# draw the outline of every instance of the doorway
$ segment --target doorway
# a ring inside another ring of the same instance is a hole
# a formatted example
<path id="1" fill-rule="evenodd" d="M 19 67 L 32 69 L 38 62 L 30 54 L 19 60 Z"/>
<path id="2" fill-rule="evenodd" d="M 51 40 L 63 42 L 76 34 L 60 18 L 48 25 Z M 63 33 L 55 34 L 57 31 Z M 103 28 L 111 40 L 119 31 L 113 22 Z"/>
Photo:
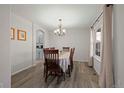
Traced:
<path id="1" fill-rule="evenodd" d="M 42 60 L 43 58 L 43 54 L 44 40 L 44 32 L 41 30 L 37 30 L 36 33 L 36 60 Z"/>

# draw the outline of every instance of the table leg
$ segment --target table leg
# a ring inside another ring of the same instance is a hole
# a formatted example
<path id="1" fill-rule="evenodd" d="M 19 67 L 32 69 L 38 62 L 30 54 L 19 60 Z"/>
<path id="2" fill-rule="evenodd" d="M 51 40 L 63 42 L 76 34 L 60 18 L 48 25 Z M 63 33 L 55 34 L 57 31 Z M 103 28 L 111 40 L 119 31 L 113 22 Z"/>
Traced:
<path id="1" fill-rule="evenodd" d="M 65 78 L 66 74 L 67 73 L 63 72 L 64 80 L 65 82 Z"/>

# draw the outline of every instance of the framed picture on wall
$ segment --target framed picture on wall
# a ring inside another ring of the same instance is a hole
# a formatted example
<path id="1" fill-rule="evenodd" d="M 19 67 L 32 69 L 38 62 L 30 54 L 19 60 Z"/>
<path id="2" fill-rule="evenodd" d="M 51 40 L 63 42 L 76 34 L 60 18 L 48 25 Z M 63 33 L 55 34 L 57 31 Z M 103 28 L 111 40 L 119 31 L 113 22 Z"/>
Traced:
<path id="1" fill-rule="evenodd" d="M 15 28 L 11 27 L 11 35 L 10 36 L 11 40 L 14 40 L 15 38 Z"/>
<path id="2" fill-rule="evenodd" d="M 17 39 L 19 40 L 26 41 L 26 37 L 27 37 L 26 31 L 20 30 L 18 28 L 17 33 Z"/>

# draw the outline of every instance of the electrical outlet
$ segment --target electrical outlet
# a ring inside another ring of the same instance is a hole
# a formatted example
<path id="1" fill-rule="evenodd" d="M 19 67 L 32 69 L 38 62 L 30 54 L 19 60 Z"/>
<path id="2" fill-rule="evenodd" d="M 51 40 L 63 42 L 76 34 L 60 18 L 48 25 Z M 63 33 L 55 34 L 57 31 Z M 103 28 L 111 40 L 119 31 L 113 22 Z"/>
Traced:
<path id="1" fill-rule="evenodd" d="M 3 83 L 0 83 L 0 88 L 3 88 Z"/>

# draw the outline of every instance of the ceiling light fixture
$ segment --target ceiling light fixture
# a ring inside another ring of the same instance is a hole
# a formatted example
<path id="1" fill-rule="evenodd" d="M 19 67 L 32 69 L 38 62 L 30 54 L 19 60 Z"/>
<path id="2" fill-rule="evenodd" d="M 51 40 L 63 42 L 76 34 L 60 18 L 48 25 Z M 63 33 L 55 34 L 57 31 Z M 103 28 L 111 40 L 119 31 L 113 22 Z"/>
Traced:
<path id="1" fill-rule="evenodd" d="M 54 34 L 60 36 L 64 36 L 66 34 L 66 30 L 64 28 L 63 30 L 62 23 L 62 19 L 57 20 L 59 21 L 59 24 L 57 29 L 55 31 L 54 29 Z"/>

